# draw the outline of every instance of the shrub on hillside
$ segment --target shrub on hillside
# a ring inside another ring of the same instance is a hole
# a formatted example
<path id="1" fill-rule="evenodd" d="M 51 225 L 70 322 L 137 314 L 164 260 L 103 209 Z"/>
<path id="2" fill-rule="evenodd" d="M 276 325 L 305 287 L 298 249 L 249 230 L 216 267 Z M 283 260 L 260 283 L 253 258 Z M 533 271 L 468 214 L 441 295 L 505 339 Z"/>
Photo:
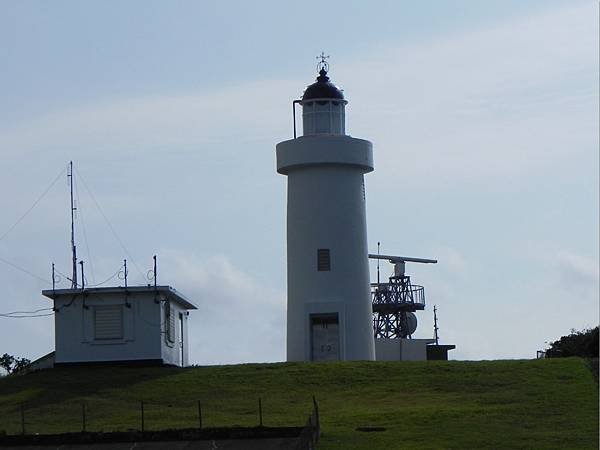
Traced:
<path id="1" fill-rule="evenodd" d="M 559 357 L 564 357 L 577 356 L 587 358 L 598 358 L 599 350 L 599 326 L 594 328 L 581 331 L 572 330 L 570 334 L 562 337 L 557 341 L 550 343 L 550 347 L 546 351 L 546 357 L 550 358 Z"/>
<path id="2" fill-rule="evenodd" d="M 30 359 L 15 357 L 6 353 L 0 357 L 0 368 L 3 369 L 9 374 L 16 373 L 22 370 L 30 364 Z"/>

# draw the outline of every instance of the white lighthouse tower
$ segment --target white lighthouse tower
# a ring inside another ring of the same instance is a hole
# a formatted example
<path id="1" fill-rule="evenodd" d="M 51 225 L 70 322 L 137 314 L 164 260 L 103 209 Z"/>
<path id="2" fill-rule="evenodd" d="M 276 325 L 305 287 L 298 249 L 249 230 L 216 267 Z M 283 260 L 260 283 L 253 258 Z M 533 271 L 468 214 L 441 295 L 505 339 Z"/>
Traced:
<path id="1" fill-rule="evenodd" d="M 288 293 L 287 316 L 287 361 L 348 360 L 374 360 L 375 356 L 370 292 L 366 224 L 364 174 L 373 171 L 372 142 L 345 135 L 345 107 L 347 103 L 341 90 L 331 83 L 327 75 L 328 67 L 322 54 L 317 80 L 306 89 L 301 100 L 294 101 L 302 106 L 303 135 L 277 144 L 277 172 L 288 176 L 287 223 L 287 261 Z"/>

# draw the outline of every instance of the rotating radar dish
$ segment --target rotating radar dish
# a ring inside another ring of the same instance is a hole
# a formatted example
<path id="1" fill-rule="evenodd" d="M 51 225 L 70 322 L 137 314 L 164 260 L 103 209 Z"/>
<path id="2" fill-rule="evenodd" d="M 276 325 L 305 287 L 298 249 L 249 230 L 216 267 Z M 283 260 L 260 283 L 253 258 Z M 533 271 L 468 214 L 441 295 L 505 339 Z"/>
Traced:
<path id="1" fill-rule="evenodd" d="M 416 331 L 418 323 L 417 318 L 415 314 L 411 312 L 407 312 L 406 315 L 406 333 L 407 335 L 411 335 Z"/>

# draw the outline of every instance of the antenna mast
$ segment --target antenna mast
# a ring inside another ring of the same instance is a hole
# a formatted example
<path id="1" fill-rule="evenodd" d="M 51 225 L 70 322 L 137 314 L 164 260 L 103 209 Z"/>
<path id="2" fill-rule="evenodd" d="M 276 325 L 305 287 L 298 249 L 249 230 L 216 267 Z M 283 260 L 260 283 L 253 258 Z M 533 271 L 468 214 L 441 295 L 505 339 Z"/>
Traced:
<path id="1" fill-rule="evenodd" d="M 438 331 L 439 331 L 437 319 L 437 308 L 435 304 L 433 309 L 434 315 L 434 334 L 435 344 L 438 345 L 439 345 L 439 338 Z"/>
<path id="2" fill-rule="evenodd" d="M 74 205 L 73 184 L 73 163 L 74 162 L 70 161 L 69 166 L 69 171 L 68 176 L 70 180 L 70 192 L 71 234 L 72 263 L 72 289 L 76 289 L 78 284 L 77 281 L 77 260 L 75 240 L 74 219 L 74 212 L 76 209 Z"/>

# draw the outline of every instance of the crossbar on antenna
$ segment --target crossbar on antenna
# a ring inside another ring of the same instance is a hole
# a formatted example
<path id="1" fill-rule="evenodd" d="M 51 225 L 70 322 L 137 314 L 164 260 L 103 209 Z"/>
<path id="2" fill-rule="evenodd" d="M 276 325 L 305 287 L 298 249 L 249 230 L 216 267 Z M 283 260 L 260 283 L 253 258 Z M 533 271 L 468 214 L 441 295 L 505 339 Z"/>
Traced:
<path id="1" fill-rule="evenodd" d="M 387 260 L 393 263 L 400 262 L 404 262 L 427 263 L 432 263 L 434 264 L 438 262 L 437 260 L 411 257 L 397 256 L 388 255 L 368 254 L 369 259 Z"/>

